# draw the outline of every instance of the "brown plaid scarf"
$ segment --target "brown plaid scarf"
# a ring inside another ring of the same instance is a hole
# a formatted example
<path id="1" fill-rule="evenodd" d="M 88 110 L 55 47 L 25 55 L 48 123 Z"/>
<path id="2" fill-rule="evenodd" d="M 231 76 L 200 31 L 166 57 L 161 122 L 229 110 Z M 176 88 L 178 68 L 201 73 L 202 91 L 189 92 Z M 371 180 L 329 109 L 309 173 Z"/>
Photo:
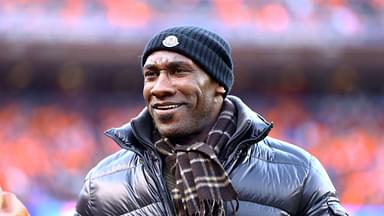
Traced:
<path id="1" fill-rule="evenodd" d="M 230 100 L 226 99 L 223 104 L 223 108 L 216 123 L 209 133 L 205 142 L 198 142 L 192 145 L 188 145 L 171 144 L 167 138 L 160 138 L 156 139 L 155 145 L 159 152 L 165 156 L 166 163 L 173 165 L 171 168 L 171 174 L 175 177 L 176 185 L 171 192 L 175 205 L 179 215 L 196 215 L 203 216 L 207 215 L 218 216 L 225 215 L 224 208 L 224 201 L 236 200 L 236 207 L 231 204 L 235 213 L 238 208 L 238 195 L 231 183 L 231 181 L 223 167 L 217 156 L 226 144 L 236 129 L 236 109 L 234 105 Z"/>

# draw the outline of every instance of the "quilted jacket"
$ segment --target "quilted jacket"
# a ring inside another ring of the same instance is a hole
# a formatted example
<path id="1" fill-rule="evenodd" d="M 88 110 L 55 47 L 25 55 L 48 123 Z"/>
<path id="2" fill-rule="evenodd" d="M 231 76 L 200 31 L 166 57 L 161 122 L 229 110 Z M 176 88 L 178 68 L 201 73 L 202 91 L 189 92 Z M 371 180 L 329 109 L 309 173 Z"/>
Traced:
<path id="1" fill-rule="evenodd" d="M 246 106 L 238 97 L 228 96 L 236 105 L 238 112 L 238 128 L 221 157 L 222 162 L 230 177 L 235 188 L 239 194 L 239 208 L 237 215 L 241 216 L 270 215 L 348 215 L 339 202 L 335 189 L 326 172 L 318 160 L 302 149 L 295 145 L 267 136 L 273 125 Z M 122 149 L 103 160 L 90 171 L 86 177 L 77 202 L 75 216 L 86 216 L 93 215 L 102 216 L 106 215 L 125 216 L 145 216 L 162 215 L 171 216 L 176 214 L 162 172 L 163 164 L 151 141 L 152 122 L 149 114 L 145 108 L 138 116 L 122 127 L 109 129 L 105 134 L 112 138 Z M 227 215 L 231 215 L 231 206 L 229 202 L 225 204 Z"/>

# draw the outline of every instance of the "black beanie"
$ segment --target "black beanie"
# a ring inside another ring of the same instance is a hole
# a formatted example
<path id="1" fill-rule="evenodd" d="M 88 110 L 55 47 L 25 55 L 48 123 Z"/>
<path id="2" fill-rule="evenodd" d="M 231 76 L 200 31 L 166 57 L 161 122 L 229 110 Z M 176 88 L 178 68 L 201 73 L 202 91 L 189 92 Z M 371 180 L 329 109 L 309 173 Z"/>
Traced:
<path id="1" fill-rule="evenodd" d="M 225 97 L 229 93 L 232 87 L 234 79 L 233 64 L 231 54 L 231 49 L 228 43 L 222 37 L 215 33 L 199 27 L 191 26 L 182 26 L 180 27 L 174 27 L 166 29 L 153 36 L 146 45 L 143 52 L 141 60 L 141 66 L 143 66 L 148 56 L 152 53 L 159 50 L 166 50 L 179 53 L 191 59 L 205 71 L 209 75 L 226 89 Z"/>

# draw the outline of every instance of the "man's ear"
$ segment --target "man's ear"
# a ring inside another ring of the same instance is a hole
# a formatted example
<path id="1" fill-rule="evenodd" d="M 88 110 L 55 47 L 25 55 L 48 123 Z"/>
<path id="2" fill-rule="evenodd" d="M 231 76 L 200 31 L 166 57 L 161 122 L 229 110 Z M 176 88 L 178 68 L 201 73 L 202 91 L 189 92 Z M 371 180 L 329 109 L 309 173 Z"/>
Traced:
<path id="1" fill-rule="evenodd" d="M 225 88 L 222 86 L 218 85 L 216 89 L 216 93 L 224 95 L 226 92 Z"/>

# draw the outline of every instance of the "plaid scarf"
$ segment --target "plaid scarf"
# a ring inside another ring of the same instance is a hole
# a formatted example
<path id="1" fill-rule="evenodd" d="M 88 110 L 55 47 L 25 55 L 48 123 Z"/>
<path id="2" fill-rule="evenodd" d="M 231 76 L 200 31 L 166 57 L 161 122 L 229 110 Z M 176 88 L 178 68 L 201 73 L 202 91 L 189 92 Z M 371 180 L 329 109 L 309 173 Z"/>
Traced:
<path id="1" fill-rule="evenodd" d="M 207 215 L 218 216 L 225 215 L 224 208 L 224 201 L 236 200 L 236 207 L 231 203 L 235 213 L 238 208 L 238 195 L 231 183 L 231 181 L 223 167 L 217 156 L 227 143 L 236 130 L 236 109 L 234 105 L 230 100 L 226 99 L 223 104 L 223 108 L 219 116 L 217 121 L 209 133 L 205 142 L 197 142 L 191 145 L 187 145 L 171 144 L 167 138 L 162 138 L 156 139 L 155 145 L 157 149 L 164 157 L 167 164 L 172 166 L 170 170 L 171 175 L 175 177 L 176 185 L 171 192 L 172 197 L 179 215 L 194 215 L 203 216 Z"/>

